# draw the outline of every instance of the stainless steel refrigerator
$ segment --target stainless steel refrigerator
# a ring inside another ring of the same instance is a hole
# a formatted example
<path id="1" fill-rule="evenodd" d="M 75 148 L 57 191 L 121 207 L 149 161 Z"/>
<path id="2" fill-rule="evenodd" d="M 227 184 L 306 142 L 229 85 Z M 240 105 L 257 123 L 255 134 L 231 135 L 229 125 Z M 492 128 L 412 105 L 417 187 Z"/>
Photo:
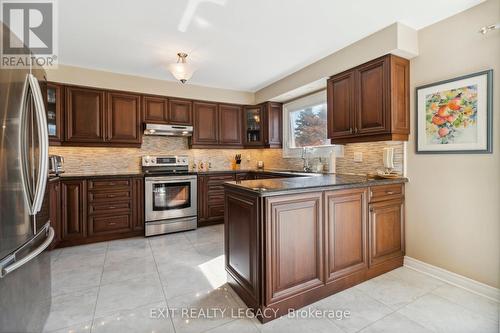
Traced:
<path id="1" fill-rule="evenodd" d="M 40 82 L 45 82 L 45 72 L 39 68 L 23 69 L 7 69 L 0 66 L 0 332 L 38 332 L 42 330 L 50 310 L 51 300 L 50 256 L 46 250 L 54 236 L 54 231 L 51 227 L 46 214 L 39 214 L 46 191 L 48 176 L 48 135 L 44 101 L 40 87 Z M 9 29 L 3 26 L 0 43 Z"/>

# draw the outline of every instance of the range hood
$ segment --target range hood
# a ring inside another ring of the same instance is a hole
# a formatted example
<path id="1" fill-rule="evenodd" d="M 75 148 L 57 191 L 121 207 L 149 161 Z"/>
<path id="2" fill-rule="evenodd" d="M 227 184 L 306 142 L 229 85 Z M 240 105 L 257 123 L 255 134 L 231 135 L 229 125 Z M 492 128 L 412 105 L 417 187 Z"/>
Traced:
<path id="1" fill-rule="evenodd" d="M 192 136 L 193 130 L 193 126 L 173 125 L 151 124 L 146 124 L 145 126 L 144 135 L 170 136 L 183 136 L 187 137 Z"/>

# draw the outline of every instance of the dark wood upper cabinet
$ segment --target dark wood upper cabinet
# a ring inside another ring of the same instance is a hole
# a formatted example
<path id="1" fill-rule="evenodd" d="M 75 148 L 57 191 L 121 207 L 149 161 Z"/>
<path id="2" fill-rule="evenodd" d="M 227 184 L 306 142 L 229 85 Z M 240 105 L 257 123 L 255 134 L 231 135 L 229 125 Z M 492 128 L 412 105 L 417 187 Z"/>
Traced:
<path id="1" fill-rule="evenodd" d="M 73 146 L 137 147 L 141 145 L 144 123 L 193 126 L 193 135 L 189 143 L 191 148 L 282 148 L 282 103 L 268 102 L 252 106 L 248 106 L 165 97 L 156 95 L 145 95 L 122 91 L 98 89 L 87 87 L 49 83 L 44 89 L 47 105 L 51 143 Z"/>
<path id="2" fill-rule="evenodd" d="M 269 102 L 265 104 L 265 111 L 264 116 L 266 132 L 264 138 L 264 143 L 265 147 L 276 148 L 282 148 L 282 129 L 283 125 L 282 123 L 283 107 L 281 103 L 273 102 Z"/>
<path id="3" fill-rule="evenodd" d="M 387 106 L 387 94 L 390 88 L 388 85 L 389 81 L 388 76 L 389 58 L 385 57 L 373 61 L 361 66 L 357 70 L 358 80 L 356 81 L 357 87 L 357 100 L 355 130 L 355 134 L 385 133 L 390 132 L 390 114 L 391 110 Z"/>
<path id="4" fill-rule="evenodd" d="M 220 104 L 218 114 L 219 112 L 219 144 L 226 145 L 231 145 L 242 146 L 242 133 L 241 129 L 242 109 L 241 107 L 236 105 Z"/>
<path id="5" fill-rule="evenodd" d="M 154 96 L 143 96 L 143 106 L 144 122 L 149 123 L 168 124 L 168 101 L 166 98 Z"/>
<path id="6" fill-rule="evenodd" d="M 267 102 L 262 104 L 254 106 L 246 106 L 243 113 L 244 143 L 245 147 L 266 148 L 280 148 L 282 145 L 282 104 L 275 102 Z"/>
<path id="7" fill-rule="evenodd" d="M 347 137 L 351 136 L 353 133 L 353 119 L 355 112 L 355 98 L 354 94 L 355 88 L 355 71 L 350 71 L 337 76 L 327 81 L 328 105 L 328 129 L 329 137 L 332 139 Z"/>
<path id="8" fill-rule="evenodd" d="M 256 106 L 245 106 L 243 116 L 244 140 L 244 145 L 252 147 L 260 147 L 264 145 L 264 141 L 263 134 L 264 130 L 263 125 L 263 105 L 258 105 Z"/>
<path id="9" fill-rule="evenodd" d="M 191 100 L 178 99 L 174 99 L 170 98 L 168 105 L 169 105 L 168 110 L 168 123 L 175 125 L 186 125 L 188 126 L 193 125 L 193 112 L 192 107 L 193 109 L 192 103 L 193 104 Z"/>
<path id="10" fill-rule="evenodd" d="M 193 123 L 194 129 L 191 142 L 193 146 L 214 145 L 218 144 L 218 125 L 219 121 L 218 116 L 218 106 L 216 103 L 198 102 L 193 102 Z"/>
<path id="11" fill-rule="evenodd" d="M 44 87 L 45 98 L 46 106 L 46 114 L 48 127 L 49 141 L 51 145 L 59 145 L 64 139 L 64 127 L 63 123 L 64 105 L 64 86 L 54 83 L 48 82 Z"/>
<path id="12" fill-rule="evenodd" d="M 66 106 L 65 123 L 65 141 L 71 143 L 105 143 L 105 92 L 101 90 L 70 86 L 65 89 Z"/>
<path id="13" fill-rule="evenodd" d="M 107 92 L 107 99 L 108 104 L 107 111 L 107 141 L 114 143 L 137 144 L 141 144 L 141 96 L 139 95 L 116 92 Z"/>
<path id="14" fill-rule="evenodd" d="M 389 54 L 366 63 L 331 77 L 327 82 L 328 98 L 328 133 L 333 143 L 342 144 L 352 142 L 361 142 L 391 140 L 408 140 L 409 130 L 409 60 Z"/>

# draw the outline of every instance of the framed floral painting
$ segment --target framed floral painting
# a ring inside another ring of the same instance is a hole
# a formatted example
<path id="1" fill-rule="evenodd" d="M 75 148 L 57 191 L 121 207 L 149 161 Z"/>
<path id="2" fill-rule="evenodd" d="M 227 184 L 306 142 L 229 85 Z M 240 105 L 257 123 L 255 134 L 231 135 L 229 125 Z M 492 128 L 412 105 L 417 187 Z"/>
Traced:
<path id="1" fill-rule="evenodd" d="M 488 70 L 452 79 L 422 86 L 416 88 L 417 140 L 417 153 L 492 153 L 492 80 L 493 70 Z"/>

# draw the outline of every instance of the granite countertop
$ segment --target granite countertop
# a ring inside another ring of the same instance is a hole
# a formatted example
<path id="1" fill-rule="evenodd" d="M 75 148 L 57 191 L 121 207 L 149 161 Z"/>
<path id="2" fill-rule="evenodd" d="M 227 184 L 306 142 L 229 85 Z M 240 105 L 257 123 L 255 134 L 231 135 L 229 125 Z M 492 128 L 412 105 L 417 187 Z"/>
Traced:
<path id="1" fill-rule="evenodd" d="M 287 170 L 265 169 L 243 169 L 235 170 L 226 169 L 222 170 L 196 171 L 190 171 L 187 173 L 192 174 L 206 175 L 215 174 L 225 174 L 246 173 L 250 172 L 255 173 L 266 173 L 294 175 L 306 175 L 310 176 L 315 174 L 309 174 L 293 171 Z M 144 176 L 144 172 L 66 172 L 56 176 L 63 178 L 93 177 L 140 177 Z"/>
<path id="2" fill-rule="evenodd" d="M 84 172 L 80 173 L 63 173 L 59 175 L 58 176 L 58 177 L 63 178 L 81 178 L 90 177 L 95 178 L 116 177 L 142 177 L 144 173 L 140 172 L 124 172 L 126 173 L 120 172 Z"/>
<path id="3" fill-rule="evenodd" d="M 375 179 L 364 176 L 356 175 L 338 175 L 317 174 L 313 175 L 301 174 L 305 177 L 283 178 L 237 181 L 225 182 L 225 186 L 251 192 L 259 196 L 272 196 L 276 195 L 298 193 L 329 189 L 342 189 L 401 183 L 407 182 L 409 180 L 403 177 L 394 179 Z"/>

